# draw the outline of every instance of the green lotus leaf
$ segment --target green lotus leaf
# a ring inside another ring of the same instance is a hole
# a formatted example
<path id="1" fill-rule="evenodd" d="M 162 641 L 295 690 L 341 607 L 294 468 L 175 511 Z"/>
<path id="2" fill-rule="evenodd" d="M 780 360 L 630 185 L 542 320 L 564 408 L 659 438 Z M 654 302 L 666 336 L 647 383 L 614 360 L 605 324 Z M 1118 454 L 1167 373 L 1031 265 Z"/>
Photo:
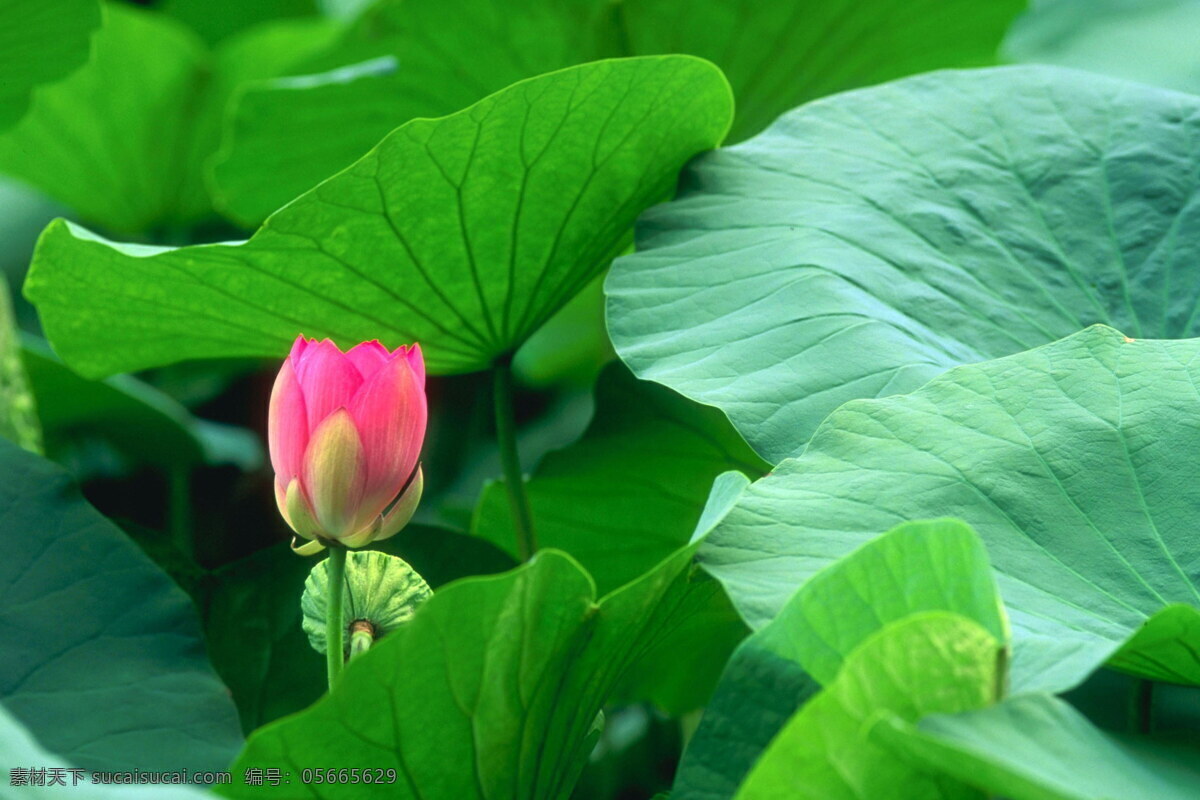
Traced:
<path id="1" fill-rule="evenodd" d="M 1200 750 L 1192 743 L 1162 741 L 1101 731 L 1063 700 L 1042 693 L 1012 698 L 994 706 L 952 715 L 935 713 L 915 725 L 893 718 L 877 726 L 877 738 L 895 750 L 900 757 L 909 756 L 930 769 L 948 774 L 996 795 L 1019 800 L 1182 800 L 1200 796 Z"/>
<path id="2" fill-rule="evenodd" d="M 374 638 L 381 638 L 408 621 L 420 605 L 432 595 L 432 590 L 417 572 L 403 559 L 377 551 L 352 551 L 347 554 L 346 578 L 342 587 L 345 628 L 342 645 L 348 654 L 350 646 L 350 632 L 354 622 L 364 620 L 372 624 Z M 322 654 L 327 652 L 325 609 L 329 595 L 328 558 L 318 562 L 309 573 L 301 599 L 302 626 L 313 649 Z"/>
<path id="3" fill-rule="evenodd" d="M 961 517 L 981 535 L 995 570 L 1014 631 L 1014 676 L 1023 660 L 1048 692 L 1070 688 L 1111 656 L 1112 666 L 1142 677 L 1200 684 L 1200 585 L 1200 541 L 1194 536 L 1200 489 L 1190 478 L 1192 452 L 1200 445 L 1200 395 L 1197 391 L 1200 340 L 1134 340 L 1098 325 L 1061 341 L 1001 359 L 951 370 L 910 395 L 847 403 L 824 422 L 801 457 L 785 460 L 768 476 L 749 488 L 703 543 L 699 559 L 720 580 L 751 627 L 761 627 L 777 613 L 796 588 L 826 566 L 899 521 L 930 514 Z"/>
<path id="4" fill-rule="evenodd" d="M 0 564 L 0 589 L 6 598 L 0 613 L 0 692 L 5 708 L 26 727 L 44 747 L 75 765 L 92 770 L 223 770 L 241 743 L 236 712 L 225 688 L 206 659 L 195 611 L 188 597 L 118 529 L 86 503 L 60 467 L 0 439 L 0 516 L 3 520 L 5 557 Z"/>
<path id="5" fill-rule="evenodd" d="M 568 795 L 597 737 L 597 714 L 623 673 L 645 648 L 682 622 L 692 584 L 694 548 L 683 549 L 637 580 L 598 600 L 589 576 L 567 555 L 544 549 L 528 564 L 500 576 L 462 580 L 438 590 L 410 620 L 349 664 L 334 690 L 310 709 L 267 726 L 252 735 L 234 767 L 235 785 L 226 792 L 233 797 L 290 797 L 294 788 L 238 785 L 237 775 L 245 768 L 329 763 L 348 768 L 395 769 L 396 781 L 386 787 L 391 796 L 451 800 L 494 797 L 557 798 Z M 316 798 L 362 797 L 362 786 L 322 782 L 305 790 Z"/>
<path id="6" fill-rule="evenodd" d="M 1001 49 L 1008 60 L 1071 67 L 1188 92 L 1200 93 L 1200 57 L 1192 43 L 1200 33 L 1200 5 L 1193 0 L 1044 0 L 1035 3 L 1013 23 Z"/>
<path id="7" fill-rule="evenodd" d="M 725 411 L 755 450 L 773 463 L 799 452 L 825 416 L 847 400 L 910 392 L 951 367 L 1005 356 L 1065 337 L 1093 323 L 1109 324 L 1137 338 L 1178 338 L 1200 333 L 1200 284 L 1192 279 L 1200 249 L 1200 98 L 1051 67 L 1011 67 L 924 75 L 821 100 L 794 110 L 751 141 L 706 155 L 686 170 L 679 199 L 650 211 L 639 221 L 638 253 L 616 260 L 607 282 L 609 327 L 617 352 L 635 373 Z"/>
<path id="8" fill-rule="evenodd" d="M 508 355 L 588 282 L 626 245 L 633 220 L 644 207 L 669 195 L 683 161 L 721 141 L 732 112 L 728 86 L 715 66 L 688 56 L 663 56 L 592 63 L 518 83 L 442 120 L 415 120 L 393 132 L 358 162 L 275 213 L 248 242 L 167 249 L 111 243 L 63 220 L 51 224 L 39 241 L 26 287 L 55 349 L 69 365 L 89 377 L 206 356 L 282 355 L 298 334 L 333 337 L 345 344 L 378 338 L 391 345 L 419 340 L 433 373 L 479 370 Z"/>
<path id="9" fill-rule="evenodd" d="M 732 135 L 737 140 L 759 131 L 780 113 L 814 97 L 937 68 L 995 64 L 996 50 L 1010 22 L 1025 6 L 1024 0 L 821 0 L 623 0 L 460 0 L 452 5 L 436 0 L 383 0 L 370 6 L 335 44 L 299 67 L 305 80 L 280 79 L 246 87 L 235 102 L 213 173 L 222 207 L 233 218 L 249 225 L 260 221 L 289 200 L 358 158 L 394 127 L 413 118 L 447 115 L 524 78 L 597 59 L 668 53 L 692 54 L 712 61 L 728 76 L 738 102 Z M 383 69 L 345 69 L 364 62 L 391 65 Z"/>
<path id="10" fill-rule="evenodd" d="M 980 792 L 937 770 L 927 770 L 900 759 L 870 736 L 873 721 L 883 712 L 911 722 L 931 713 L 949 713 L 982 708 L 997 700 L 996 689 L 1001 682 L 1003 644 L 990 633 L 967 618 L 944 612 L 924 612 L 887 625 L 851 652 L 834 680 L 791 718 L 755 764 L 735 796 L 739 800 L 863 800 L 887 796 L 909 800 L 982 800 Z"/>
<path id="11" fill-rule="evenodd" d="M 59 80 L 83 64 L 88 58 L 91 34 L 100 24 L 100 6 L 97 0 L 64 0 L 54 3 L 27 2 L 23 0 L 0 0 L 0 75 L 5 76 L 0 83 L 0 131 L 18 121 L 28 108 L 31 94 L 40 86 Z"/>
<path id="12" fill-rule="evenodd" d="M 872 540 L 821 570 L 797 591 L 772 621 L 744 641 L 732 656 L 679 767 L 673 791 L 680 800 L 730 800 L 750 770 L 797 709 L 823 686 L 830 686 L 854 651 L 887 625 L 921 614 L 945 612 L 970 620 L 997 642 L 1007 642 L 1008 628 L 993 574 L 979 538 L 966 524 L 956 520 L 907 522 Z"/>

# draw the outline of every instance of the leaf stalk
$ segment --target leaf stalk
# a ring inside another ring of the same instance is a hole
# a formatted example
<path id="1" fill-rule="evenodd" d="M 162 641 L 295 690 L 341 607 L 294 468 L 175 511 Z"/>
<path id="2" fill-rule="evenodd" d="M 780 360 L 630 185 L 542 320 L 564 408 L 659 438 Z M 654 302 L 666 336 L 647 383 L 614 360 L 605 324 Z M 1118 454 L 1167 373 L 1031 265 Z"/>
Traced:
<path id="1" fill-rule="evenodd" d="M 521 561 L 528 561 L 537 550 L 536 534 L 517 447 L 514 410 L 511 365 L 506 359 L 493 364 L 495 418 L 500 456 L 517 538 L 518 553 Z"/>

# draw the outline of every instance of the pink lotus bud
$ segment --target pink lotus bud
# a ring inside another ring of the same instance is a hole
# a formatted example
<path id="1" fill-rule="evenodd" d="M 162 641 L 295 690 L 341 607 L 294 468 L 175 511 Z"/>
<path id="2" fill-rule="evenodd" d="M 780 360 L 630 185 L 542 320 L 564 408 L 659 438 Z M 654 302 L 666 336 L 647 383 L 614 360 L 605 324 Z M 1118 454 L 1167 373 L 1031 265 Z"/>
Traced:
<path id="1" fill-rule="evenodd" d="M 418 462 L 427 423 L 424 364 L 419 345 L 402 346 L 391 352 L 377 341 L 364 342 L 343 353 L 332 341 L 307 340 L 302 336 L 296 340 L 277 377 L 270 401 L 268 435 L 278 508 L 296 534 L 311 541 L 296 550 L 307 555 L 323 548 L 322 540 L 334 540 L 348 547 L 358 547 L 394 535 L 411 519 L 424 484 Z"/>

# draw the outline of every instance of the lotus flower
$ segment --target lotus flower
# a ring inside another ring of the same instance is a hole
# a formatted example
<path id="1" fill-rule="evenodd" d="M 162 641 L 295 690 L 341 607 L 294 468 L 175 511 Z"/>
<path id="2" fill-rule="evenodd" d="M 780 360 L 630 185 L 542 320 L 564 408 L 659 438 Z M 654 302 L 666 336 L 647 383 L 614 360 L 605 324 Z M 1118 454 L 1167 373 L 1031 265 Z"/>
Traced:
<path id="1" fill-rule="evenodd" d="M 275 382 L 270 403 L 268 438 L 279 510 L 291 528 L 308 542 L 295 550 L 308 555 L 333 542 L 354 548 L 394 535 L 410 520 L 422 493 L 423 479 L 418 461 L 427 423 L 424 362 L 418 345 L 389 350 L 377 341 L 363 342 L 344 353 L 332 342 L 298 337 Z"/>

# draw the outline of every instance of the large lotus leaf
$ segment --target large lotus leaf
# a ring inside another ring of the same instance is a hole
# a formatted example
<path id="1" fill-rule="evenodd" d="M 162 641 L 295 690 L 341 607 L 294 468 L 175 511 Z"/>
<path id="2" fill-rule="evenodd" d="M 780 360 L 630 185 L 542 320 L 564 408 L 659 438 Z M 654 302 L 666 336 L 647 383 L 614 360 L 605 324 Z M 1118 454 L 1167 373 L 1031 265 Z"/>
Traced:
<path id="1" fill-rule="evenodd" d="M 26 728 L 0 705 L 0 763 L 5 764 L 0 770 L 4 784 L 3 797 L 7 800 L 204 800 L 213 796 L 199 787 L 163 785 L 123 785 L 93 784 L 87 772 L 72 766 L 40 745 Z M 30 773 L 32 769 L 42 769 L 43 785 L 34 785 Z M 61 785 L 56 782 L 61 777 Z"/>
<path id="2" fill-rule="evenodd" d="M 10 175 L 70 207 L 79 218 L 107 229 L 127 233 L 169 228 L 174 236 L 181 227 L 201 222 L 213 215 L 204 181 L 204 165 L 217 146 L 225 103 L 233 89 L 243 81 L 272 76 L 328 39 L 333 27 L 327 22 L 290 22 L 249 32 L 213 52 L 187 27 L 163 14 L 109 2 L 88 63 L 64 79 L 37 92 L 29 111 L 19 123 L 0 136 L 0 173 Z M 62 4 L 22 3 L 54 9 Z"/>
<path id="3" fill-rule="evenodd" d="M 1144 677 L 1200 683 L 1199 609 L 1200 541 L 1194 534 L 1200 486 L 1190 480 L 1192 451 L 1200 445 L 1199 340 L 1132 340 L 1107 327 L 1095 326 L 1066 339 L 1003 359 L 954 369 L 910 395 L 847 403 L 824 422 L 801 457 L 787 460 L 747 491 L 703 543 L 701 562 L 723 582 L 740 611 L 754 628 L 767 622 L 806 578 L 895 523 L 918 516 L 943 515 L 964 518 L 984 540 L 1014 627 L 1015 656 L 1045 669 L 1058 664 L 1052 688 L 1067 689 L 1120 647 L 1114 666 Z M 1121 646 L 1137 631 L 1132 648 Z"/>
<path id="4" fill-rule="evenodd" d="M 1008 58 L 1019 62 L 1050 64 L 1078 68 L 1189 92 L 1200 93 L 1200 54 L 1194 44 L 1200 35 L 1200 3 L 1195 0 L 1037 0 L 1012 26 L 1001 49 Z"/>
<path id="5" fill-rule="evenodd" d="M 20 344 L 7 283 L 0 274 L 0 438 L 6 438 L 32 452 L 42 453 L 42 434 L 37 415 L 34 398 L 25 369 L 22 363 Z"/>
<path id="6" fill-rule="evenodd" d="M 739 800 L 871 800 L 886 797 L 908 800 L 982 800 L 983 794 L 939 771 L 913 765 L 871 738 L 872 723 L 885 713 L 909 722 L 931 713 L 950 713 L 982 708 L 998 699 L 996 691 L 1001 682 L 1003 644 L 971 619 L 944 612 L 924 612 L 887 625 L 850 653 L 837 677 L 789 720 L 753 767 L 735 797 Z"/>
<path id="7" fill-rule="evenodd" d="M 462 0 L 451 5 L 440 0 L 384 0 L 368 10 L 334 47 L 309 63 L 309 72 L 319 73 L 376 58 L 390 58 L 395 68 L 383 71 L 333 71 L 307 82 L 283 80 L 246 88 L 236 105 L 215 174 L 224 207 L 235 219 L 253 223 L 365 152 L 392 128 L 415 117 L 445 115 L 519 79 L 599 58 L 668 53 L 694 54 L 716 62 L 734 85 L 738 109 L 732 136 L 739 139 L 759 131 L 779 113 L 813 97 L 936 68 L 991 64 L 1006 28 L 1025 3 L 1021 0 L 773 0 L 628 0 L 615 4 L 606 0 Z"/>
<path id="8" fill-rule="evenodd" d="M 192 604 L 122 533 L 86 503 L 59 468 L 0 439 L 0 527 L 5 556 L 0 562 L 0 588 L 5 598 L 0 614 L 0 694 L 6 707 L 51 751 L 86 769 L 213 770 L 225 767 L 241 742 L 236 713 L 227 692 L 208 664 Z"/>
<path id="9" fill-rule="evenodd" d="M 1200 797 L 1200 751 L 1194 744 L 1174 744 L 1101 732 L 1067 703 L 1051 696 L 1038 694 L 1012 698 L 994 706 L 952 715 L 934 714 L 912 726 L 894 718 L 878 726 L 876 738 L 899 753 L 915 757 L 929 769 L 940 771 L 988 791 L 990 796 L 1002 795 L 1013 800 L 1184 800 Z"/>
<path id="10" fill-rule="evenodd" d="M 752 765 L 798 707 L 822 685 L 830 685 L 855 649 L 890 623 L 921 613 L 947 612 L 972 620 L 1000 643 L 1008 640 L 1007 624 L 988 560 L 978 536 L 965 524 L 955 519 L 904 523 L 821 570 L 797 591 L 773 620 L 742 643 L 734 653 L 680 765 L 672 793 L 680 800 L 730 800 Z"/>
<path id="11" fill-rule="evenodd" d="M 720 141 L 728 125 L 732 105 L 727 84 L 715 66 L 688 56 L 663 56 L 592 63 L 518 83 L 454 115 L 436 120 L 415 120 L 398 129 L 357 163 L 276 212 L 248 242 L 167 249 L 109 243 L 64 221 L 52 222 L 39 241 L 25 291 L 38 306 L 48 337 L 68 364 L 91 376 L 199 357 L 282 354 L 298 333 L 350 342 L 379 338 L 391 345 L 420 340 L 432 372 L 479 370 L 511 352 L 598 273 L 627 242 L 633 220 L 644 207 L 669 195 L 683 161 Z"/>
<path id="12" fill-rule="evenodd" d="M 826 414 L 847 400 L 911 391 L 952 366 L 1004 356 L 1066 336 L 1092 323 L 1109 323 L 1135 337 L 1183 337 L 1199 330 L 1200 284 L 1192 279 L 1200 252 L 1200 169 L 1200 98 L 1051 67 L 1014 67 L 926 75 L 815 102 L 791 112 L 754 140 L 704 156 L 689 168 L 678 200 L 648 212 L 639 223 L 638 252 L 616 261 L 607 283 L 609 328 L 618 353 L 637 374 L 724 409 L 752 446 L 772 463 L 798 452 Z"/>
<path id="13" fill-rule="evenodd" d="M 634 379 L 624 367 L 615 363 L 604 370 L 597 385 L 595 418 L 581 439 L 564 449 L 545 456 L 527 485 L 539 546 L 566 550 L 591 573 L 601 594 L 630 581 L 685 544 L 692 533 L 716 475 L 729 470 L 739 470 L 757 479 L 767 469 L 717 410 L 700 406 L 662 387 Z M 472 523 L 473 532 L 515 554 L 516 539 L 504 484 L 492 483 L 484 491 Z"/>
<path id="14" fill-rule="evenodd" d="M 387 789 L 397 797 L 458 800 L 496 797 L 553 798 L 566 797 L 595 740 L 598 712 L 621 673 L 639 654 L 678 624 L 691 586 L 693 548 L 685 548 L 636 581 L 597 601 L 591 579 L 572 559 L 554 550 L 541 551 L 529 564 L 501 576 L 462 580 L 435 592 L 412 619 L 351 664 L 331 694 L 306 711 L 258 730 L 234 766 L 235 775 L 249 767 L 281 767 L 295 774 L 305 765 L 395 769 L 397 781 Z M 319 798 L 361 798 L 361 786 L 325 783 L 307 786 L 308 795 Z M 294 787 L 235 786 L 229 793 L 237 797 L 290 797 Z"/>
<path id="15" fill-rule="evenodd" d="M 53 3 L 31 2 L 27 0 L 0 0 L 0 88 L 0 130 L 14 123 L 26 112 L 33 91 L 40 85 L 56 81 L 82 65 L 88 58 L 91 34 L 100 24 L 100 7 L 97 0 L 63 0 Z"/>

